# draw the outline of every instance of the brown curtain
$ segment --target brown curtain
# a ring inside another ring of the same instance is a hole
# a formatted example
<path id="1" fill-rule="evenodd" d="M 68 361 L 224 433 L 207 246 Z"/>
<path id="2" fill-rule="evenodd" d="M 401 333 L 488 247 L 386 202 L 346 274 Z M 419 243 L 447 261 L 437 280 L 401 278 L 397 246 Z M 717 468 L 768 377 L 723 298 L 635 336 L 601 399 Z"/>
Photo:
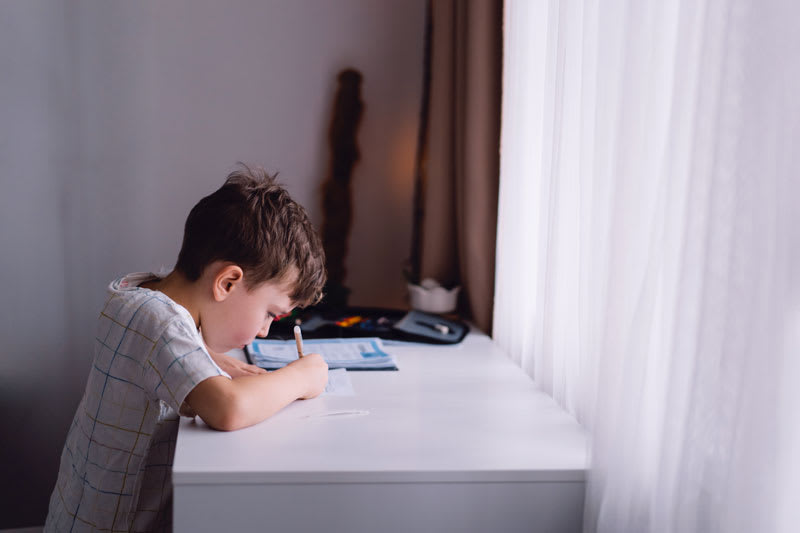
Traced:
<path id="1" fill-rule="evenodd" d="M 430 277 L 445 285 L 462 285 L 460 311 L 483 331 L 491 332 L 493 301 L 499 165 L 500 108 L 502 49 L 502 0 L 435 0 L 429 3 L 429 80 L 426 124 L 418 169 L 421 186 L 418 253 L 420 279 Z"/>

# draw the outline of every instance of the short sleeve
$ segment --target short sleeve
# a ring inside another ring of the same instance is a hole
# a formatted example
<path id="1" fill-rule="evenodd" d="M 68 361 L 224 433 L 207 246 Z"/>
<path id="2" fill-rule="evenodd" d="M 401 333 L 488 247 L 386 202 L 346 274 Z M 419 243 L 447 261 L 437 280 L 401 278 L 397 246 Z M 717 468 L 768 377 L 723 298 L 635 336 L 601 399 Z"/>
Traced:
<path id="1" fill-rule="evenodd" d="M 145 362 L 144 375 L 145 389 L 148 395 L 163 401 L 172 407 L 176 412 L 180 412 L 180 407 L 188 394 L 195 386 L 209 377 L 220 376 L 227 376 L 213 361 L 203 345 L 198 333 L 190 329 L 180 320 L 174 320 L 166 328 L 157 340 L 152 352 Z"/>

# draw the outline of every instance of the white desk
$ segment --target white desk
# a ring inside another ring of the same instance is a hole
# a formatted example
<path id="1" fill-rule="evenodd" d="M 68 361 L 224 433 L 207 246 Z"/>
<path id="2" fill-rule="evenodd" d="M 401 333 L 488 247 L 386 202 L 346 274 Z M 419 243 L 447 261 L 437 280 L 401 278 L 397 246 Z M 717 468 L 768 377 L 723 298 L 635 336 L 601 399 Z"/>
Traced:
<path id="1" fill-rule="evenodd" d="M 211 430 L 200 420 L 181 420 L 173 470 L 175 531 L 376 532 L 516 531 L 577 532 L 581 530 L 586 466 L 586 436 L 578 424 L 549 398 L 484 335 L 471 334 L 457 346 L 393 345 L 388 347 L 396 356 L 400 371 L 348 372 L 357 395 L 348 397 L 326 396 L 294 403 L 265 422 L 243 430 L 225 433 Z M 366 415 L 318 416 L 345 410 L 369 411 Z"/>

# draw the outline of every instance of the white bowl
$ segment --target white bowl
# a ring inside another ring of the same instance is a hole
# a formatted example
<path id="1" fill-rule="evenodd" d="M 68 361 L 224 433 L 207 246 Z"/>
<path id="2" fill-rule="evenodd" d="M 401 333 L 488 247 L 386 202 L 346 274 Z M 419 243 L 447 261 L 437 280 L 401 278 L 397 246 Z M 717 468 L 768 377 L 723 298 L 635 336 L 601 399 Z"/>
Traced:
<path id="1" fill-rule="evenodd" d="M 432 284 L 426 279 L 419 285 L 408 283 L 410 305 L 412 309 L 433 313 L 447 313 L 456 310 L 458 294 L 460 290 L 460 285 L 449 290 L 436 284 Z"/>

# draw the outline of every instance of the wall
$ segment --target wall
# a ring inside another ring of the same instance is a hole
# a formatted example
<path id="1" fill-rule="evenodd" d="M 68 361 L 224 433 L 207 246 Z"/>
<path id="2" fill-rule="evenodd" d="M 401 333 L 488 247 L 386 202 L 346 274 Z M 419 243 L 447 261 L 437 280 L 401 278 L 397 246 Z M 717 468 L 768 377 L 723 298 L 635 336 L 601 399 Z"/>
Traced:
<path id="1" fill-rule="evenodd" d="M 292 195 L 307 207 L 316 223 L 320 222 L 319 189 L 328 161 L 326 138 L 337 71 L 352 65 L 364 74 L 363 94 L 366 110 L 359 135 L 362 158 L 355 172 L 354 215 L 348 280 L 354 304 L 401 307 L 405 304 L 401 267 L 409 247 L 413 164 L 421 82 L 424 0 L 392 0 L 171 2 L 58 2 L 18 0 L 0 3 L 0 275 L 3 281 L 0 329 L 0 408 L 4 418 L 0 431 L 0 528 L 43 524 L 64 437 L 83 389 L 90 362 L 94 323 L 108 281 L 124 273 L 173 266 L 186 214 L 199 198 L 217 188 L 237 160 L 255 163 L 279 172 Z"/>

